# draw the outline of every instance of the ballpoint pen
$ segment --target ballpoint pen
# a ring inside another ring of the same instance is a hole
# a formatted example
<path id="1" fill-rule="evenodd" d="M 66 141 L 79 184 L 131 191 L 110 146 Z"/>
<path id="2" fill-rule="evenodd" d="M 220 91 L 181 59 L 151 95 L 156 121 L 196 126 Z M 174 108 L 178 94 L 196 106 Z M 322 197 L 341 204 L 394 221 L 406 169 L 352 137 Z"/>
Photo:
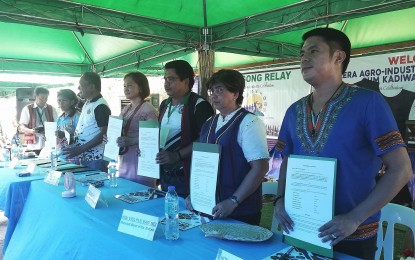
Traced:
<path id="1" fill-rule="evenodd" d="M 84 176 L 88 176 L 100 174 L 100 172 L 96 172 L 96 173 L 87 174 Z"/>
<path id="2" fill-rule="evenodd" d="M 291 252 L 296 248 L 292 246 L 288 251 L 281 256 L 281 260 L 288 260 L 291 253 Z"/>

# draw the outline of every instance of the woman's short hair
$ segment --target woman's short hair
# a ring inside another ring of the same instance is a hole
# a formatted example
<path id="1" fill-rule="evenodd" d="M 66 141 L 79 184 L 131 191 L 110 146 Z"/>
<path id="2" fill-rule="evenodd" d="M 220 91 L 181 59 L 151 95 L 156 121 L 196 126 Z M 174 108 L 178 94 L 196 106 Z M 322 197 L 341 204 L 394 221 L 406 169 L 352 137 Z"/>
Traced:
<path id="1" fill-rule="evenodd" d="M 207 82 L 207 89 L 211 89 L 214 84 L 216 84 L 220 83 L 224 85 L 228 91 L 239 94 L 237 99 L 236 100 L 236 104 L 241 105 L 243 101 L 243 94 L 245 87 L 245 81 L 243 75 L 239 72 L 235 70 L 223 69 L 222 69 L 212 75 Z"/>
<path id="2" fill-rule="evenodd" d="M 130 72 L 125 75 L 124 78 L 125 80 L 128 76 L 129 77 L 138 85 L 139 91 L 139 96 L 143 99 L 147 98 L 150 94 L 150 92 L 149 83 L 147 77 L 142 73 L 137 71 L 135 72 Z"/>
<path id="3" fill-rule="evenodd" d="M 173 61 L 167 62 L 164 67 L 164 69 L 175 69 L 176 74 L 177 74 L 181 81 L 187 78 L 189 79 L 189 84 L 188 86 L 190 91 L 193 87 L 194 83 L 194 71 L 190 64 L 186 61 L 182 60 L 175 60 Z"/>
<path id="4" fill-rule="evenodd" d="M 71 106 L 72 109 L 76 109 L 76 106 L 78 102 L 79 101 L 77 96 L 75 92 L 69 89 L 62 89 L 57 92 L 57 96 L 60 97 L 62 97 L 69 100 L 70 101 L 74 101 L 74 104 L 72 105 Z"/>

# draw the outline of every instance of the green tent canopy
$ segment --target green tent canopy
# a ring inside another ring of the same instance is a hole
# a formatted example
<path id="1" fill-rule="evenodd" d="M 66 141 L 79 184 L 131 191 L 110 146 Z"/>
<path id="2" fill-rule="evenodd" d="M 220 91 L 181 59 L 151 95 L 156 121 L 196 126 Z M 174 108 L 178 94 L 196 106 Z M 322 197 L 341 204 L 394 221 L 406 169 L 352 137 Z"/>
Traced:
<path id="1" fill-rule="evenodd" d="M 215 51 L 215 59 L 214 68 L 247 68 L 289 62 L 297 62 L 301 43 L 301 35 L 310 28 L 328 26 L 344 31 L 351 38 L 353 54 L 367 54 L 405 49 L 413 49 L 415 45 L 415 31 L 412 26 L 415 21 L 415 0 L 302 0 L 246 0 L 242 1 L 228 0 L 175 0 L 171 1 L 151 0 L 2 0 L 0 4 L 0 91 L 23 85 L 18 82 L 8 83 L 1 79 L 3 73 L 16 73 L 54 75 L 79 77 L 82 72 L 94 70 L 106 77 L 120 77 L 128 71 L 139 70 L 149 75 L 161 75 L 164 62 L 175 59 L 185 59 L 198 69 L 198 51 Z"/>

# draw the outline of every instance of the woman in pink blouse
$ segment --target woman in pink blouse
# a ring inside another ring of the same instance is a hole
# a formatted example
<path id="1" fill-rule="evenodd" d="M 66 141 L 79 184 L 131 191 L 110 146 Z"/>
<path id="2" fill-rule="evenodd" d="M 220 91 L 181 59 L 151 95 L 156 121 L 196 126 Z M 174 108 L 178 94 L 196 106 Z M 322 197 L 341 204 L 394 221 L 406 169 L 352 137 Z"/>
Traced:
<path id="1" fill-rule="evenodd" d="M 137 171 L 138 157 L 137 149 L 138 151 L 139 121 L 156 121 L 158 117 L 158 112 L 149 102 L 144 101 L 150 94 L 149 83 L 145 75 L 139 72 L 130 72 L 124 76 L 124 96 L 132 102 L 123 109 L 120 116 L 124 118 L 122 134 L 117 140 L 117 143 L 120 148 L 119 165 L 119 176 L 144 185 L 152 187 L 156 187 L 156 179 L 143 176 L 140 176 Z"/>

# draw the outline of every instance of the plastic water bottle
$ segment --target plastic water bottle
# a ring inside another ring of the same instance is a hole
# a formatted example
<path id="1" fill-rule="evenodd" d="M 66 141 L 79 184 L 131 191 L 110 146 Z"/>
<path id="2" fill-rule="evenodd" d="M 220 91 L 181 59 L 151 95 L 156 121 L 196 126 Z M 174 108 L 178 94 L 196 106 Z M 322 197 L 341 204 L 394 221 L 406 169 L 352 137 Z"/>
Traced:
<path id="1" fill-rule="evenodd" d="M 117 164 L 115 160 L 111 160 L 109 164 L 108 165 L 108 175 L 110 182 L 110 187 L 114 188 L 117 187 Z"/>
<path id="2" fill-rule="evenodd" d="M 166 220 L 165 229 L 165 235 L 166 239 L 171 240 L 177 240 L 179 237 L 179 226 L 178 219 L 179 203 L 179 199 L 177 194 L 175 190 L 175 186 L 169 186 L 168 191 L 165 198 L 165 216 Z"/>
<path id="3" fill-rule="evenodd" d="M 58 158 L 55 147 L 52 147 L 51 150 L 50 157 L 50 161 L 51 167 L 52 169 L 56 169 L 57 167 Z"/>
<path id="4" fill-rule="evenodd" d="M 19 143 L 18 150 L 18 156 L 19 160 L 23 160 L 24 158 L 25 148 L 20 144 Z"/>
<path id="5" fill-rule="evenodd" d="M 3 148 L 3 162 L 10 162 L 10 153 L 9 149 L 5 146 Z"/>
<path id="6" fill-rule="evenodd" d="M 10 154 L 11 152 L 11 159 L 12 161 L 15 157 L 18 161 L 19 157 L 19 152 L 18 148 L 16 144 L 12 144 Z"/>

